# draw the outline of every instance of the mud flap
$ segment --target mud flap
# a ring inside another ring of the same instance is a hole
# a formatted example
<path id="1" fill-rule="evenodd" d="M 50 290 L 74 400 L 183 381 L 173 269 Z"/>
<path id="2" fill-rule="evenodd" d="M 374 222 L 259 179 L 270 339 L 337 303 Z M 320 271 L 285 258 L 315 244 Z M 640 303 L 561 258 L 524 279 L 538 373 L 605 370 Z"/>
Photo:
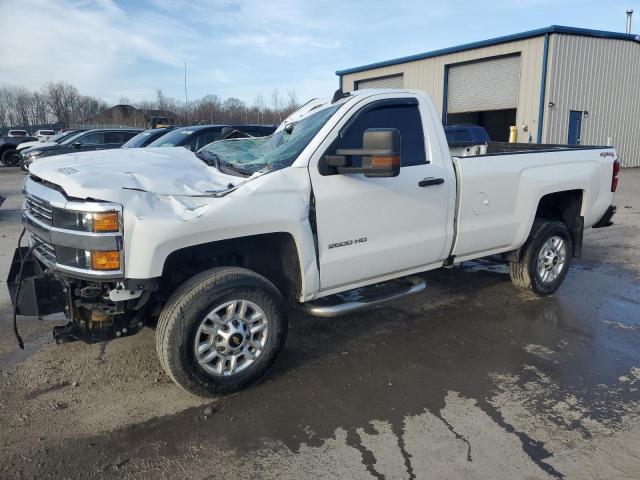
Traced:
<path id="1" fill-rule="evenodd" d="M 17 304 L 17 315 L 40 317 L 64 311 L 65 305 L 65 297 L 60 283 L 45 274 L 41 263 L 31 255 L 25 260 L 23 268 L 19 296 L 16 300 L 21 261 L 28 252 L 28 247 L 19 247 L 15 251 L 7 279 L 7 285 L 13 306 Z"/>

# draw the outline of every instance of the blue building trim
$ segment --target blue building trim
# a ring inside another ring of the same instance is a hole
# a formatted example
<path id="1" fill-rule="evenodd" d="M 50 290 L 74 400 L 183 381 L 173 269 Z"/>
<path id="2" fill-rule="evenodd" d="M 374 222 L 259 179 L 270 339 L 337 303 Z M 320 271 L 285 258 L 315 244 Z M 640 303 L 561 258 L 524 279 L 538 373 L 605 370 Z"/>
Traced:
<path id="1" fill-rule="evenodd" d="M 543 60 L 540 91 L 539 108 L 538 122 L 537 143 L 542 143 L 543 127 L 545 105 L 547 72 L 548 64 L 550 34 L 545 34 L 544 41 Z"/>
<path id="2" fill-rule="evenodd" d="M 495 38 L 442 49 L 370 64 L 343 70 L 339 70 L 334 73 L 339 76 L 383 67 L 396 65 L 440 56 L 480 48 L 556 33 L 561 34 L 623 40 L 640 42 L 640 36 L 633 34 L 586 29 L 553 25 L 552 26 L 520 33 Z"/>

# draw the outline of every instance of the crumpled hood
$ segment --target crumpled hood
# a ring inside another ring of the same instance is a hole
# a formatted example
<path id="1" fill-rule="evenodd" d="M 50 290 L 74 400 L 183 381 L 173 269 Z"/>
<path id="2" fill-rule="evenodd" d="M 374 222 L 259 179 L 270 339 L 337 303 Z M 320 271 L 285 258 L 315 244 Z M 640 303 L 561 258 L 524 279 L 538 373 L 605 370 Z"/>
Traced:
<path id="1" fill-rule="evenodd" d="M 247 179 L 225 174 L 213 167 L 207 165 L 184 147 L 157 147 L 107 150 L 67 154 L 36 160 L 30 167 L 30 172 L 34 175 L 62 187 L 67 195 L 78 198 L 91 198 L 114 201 L 118 196 L 122 189 L 139 191 L 168 196 L 201 196 L 224 192 L 246 181 Z"/>

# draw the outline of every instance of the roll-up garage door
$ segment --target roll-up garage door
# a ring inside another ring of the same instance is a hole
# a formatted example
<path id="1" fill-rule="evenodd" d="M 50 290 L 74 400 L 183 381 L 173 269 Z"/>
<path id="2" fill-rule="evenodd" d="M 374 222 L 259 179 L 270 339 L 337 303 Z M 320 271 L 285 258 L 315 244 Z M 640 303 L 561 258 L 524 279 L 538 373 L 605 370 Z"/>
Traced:
<path id="1" fill-rule="evenodd" d="M 355 89 L 358 90 L 369 88 L 404 88 L 404 83 L 403 74 L 367 79 L 356 81 L 355 85 Z"/>
<path id="2" fill-rule="evenodd" d="M 520 80 L 521 60 L 520 55 L 515 55 L 495 59 L 479 61 L 460 65 L 453 65 L 449 67 L 448 76 L 448 86 L 447 113 L 453 113 L 514 109 L 517 109 Z"/>

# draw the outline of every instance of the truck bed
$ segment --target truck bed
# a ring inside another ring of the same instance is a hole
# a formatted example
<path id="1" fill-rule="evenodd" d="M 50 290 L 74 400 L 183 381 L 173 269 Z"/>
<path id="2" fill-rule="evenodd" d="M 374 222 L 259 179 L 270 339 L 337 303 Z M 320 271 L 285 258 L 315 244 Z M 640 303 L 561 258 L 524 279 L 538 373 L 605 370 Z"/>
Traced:
<path id="1" fill-rule="evenodd" d="M 582 213 L 585 228 L 592 226 L 601 218 L 614 199 L 611 191 L 612 159 L 616 157 L 615 150 L 611 147 L 521 144 L 493 144 L 492 152 L 484 155 L 452 157 L 457 183 L 456 228 L 453 253 L 457 261 L 510 251 L 523 244 L 532 226 L 538 203 L 548 193 L 570 191 L 584 192 Z M 480 156 L 484 161 L 477 161 Z"/>

